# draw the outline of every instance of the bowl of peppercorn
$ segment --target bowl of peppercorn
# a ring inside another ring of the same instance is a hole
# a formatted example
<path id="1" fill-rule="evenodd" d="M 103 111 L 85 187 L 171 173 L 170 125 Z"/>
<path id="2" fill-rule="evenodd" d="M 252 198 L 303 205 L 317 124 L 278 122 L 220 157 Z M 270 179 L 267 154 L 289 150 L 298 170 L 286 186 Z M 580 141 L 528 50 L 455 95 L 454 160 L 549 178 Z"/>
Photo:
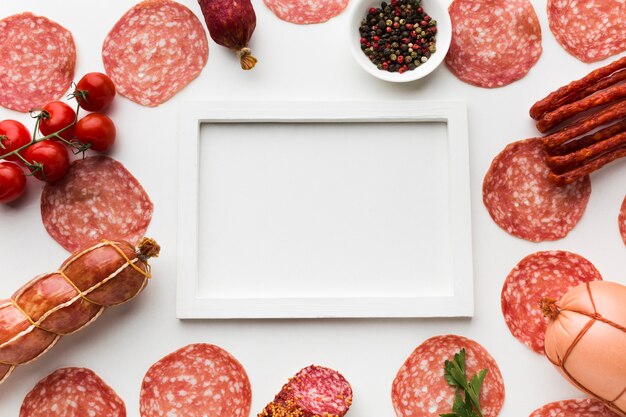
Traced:
<path id="1" fill-rule="evenodd" d="M 357 0 L 353 6 L 350 22 L 350 47 L 356 60 L 365 71 L 382 80 L 393 82 L 410 82 L 424 77 L 436 69 L 443 61 L 450 45 L 452 32 L 450 19 L 447 9 L 441 0 Z"/>

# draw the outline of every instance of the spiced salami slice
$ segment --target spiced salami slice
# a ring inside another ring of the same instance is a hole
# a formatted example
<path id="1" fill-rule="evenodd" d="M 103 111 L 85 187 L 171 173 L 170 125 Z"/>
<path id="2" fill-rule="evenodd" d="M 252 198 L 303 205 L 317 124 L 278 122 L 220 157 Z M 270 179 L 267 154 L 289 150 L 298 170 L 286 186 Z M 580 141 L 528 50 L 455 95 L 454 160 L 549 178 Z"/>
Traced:
<path id="1" fill-rule="evenodd" d="M 157 106 L 165 102 L 198 76 L 208 61 L 208 43 L 205 31 L 199 19 L 186 6 L 171 0 L 148 0 L 137 4 L 121 17 L 108 34 L 103 44 L 102 55 L 105 71 L 115 83 L 118 92 L 133 101 L 145 106 Z"/>
<path id="2" fill-rule="evenodd" d="M 505 395 L 505 389 L 503 379 L 497 364 L 485 348 L 473 340 L 457 335 L 444 335 L 432 337 L 424 342 L 414 350 L 399 370 L 392 384 L 392 401 L 397 417 L 432 417 L 444 413 L 451 413 L 455 394 L 455 388 L 449 385 L 444 376 L 444 364 L 446 360 L 450 360 L 463 348 L 466 352 L 466 366 L 468 378 L 476 374 L 483 369 L 488 369 L 482 388 L 480 396 L 480 403 L 485 417 L 494 417 L 498 415 L 503 404 Z"/>
<path id="3" fill-rule="evenodd" d="M 340 14 L 347 6 L 350 0 L 264 0 L 265 5 L 279 18 L 285 21 L 297 24 L 314 24 L 324 22 Z"/>
<path id="4" fill-rule="evenodd" d="M 72 34 L 65 28 L 43 16 L 36 16 L 29 12 L 8 16 L 0 21 L 0 106 L 25 113 L 31 109 L 41 107 L 48 102 L 60 98 L 68 89 L 74 76 L 74 71 L 76 60 L 76 49 Z"/>
<path id="5" fill-rule="evenodd" d="M 538 60 L 542 52 L 542 37 L 540 25 L 532 4 L 527 0 L 454 0 L 449 8 L 452 25 L 452 38 L 450 48 L 446 58 L 447 67 L 462 81 L 479 87 L 492 88 L 505 86 L 525 76 Z"/>
<path id="6" fill-rule="evenodd" d="M 531 413 L 529 417 L 619 417 L 619 415 L 608 408 L 599 400 L 588 398 L 583 399 L 573 399 L 549 403 Z"/>
<path id="7" fill-rule="evenodd" d="M 591 191 L 591 185 L 588 175 L 564 186 L 556 186 L 549 178 L 550 171 L 545 162 L 546 154 L 539 139 L 534 138 L 511 143 L 499 154 L 493 160 L 483 182 L 483 202 L 494 222 L 513 236 L 535 242 L 555 240 L 565 237 L 580 220 L 585 210 Z"/>
<path id="8" fill-rule="evenodd" d="M 587 63 L 599 61 L 626 50 L 626 32 L 622 29 L 626 23 L 626 3 L 620 0 L 548 0 L 547 5 L 548 20 L 550 29 L 558 41 L 566 51 L 578 59 Z"/>
<path id="9" fill-rule="evenodd" d="M 140 396 L 140 413 L 142 417 L 182 416 L 189 417 L 249 417 L 251 402 L 251 386 L 247 375 L 242 365 L 231 355 L 220 347 L 209 344 L 191 344 L 166 356 L 150 367 L 143 380 Z"/>
<path id="10" fill-rule="evenodd" d="M 311 365 L 301 370 L 285 384 L 272 402 L 268 404 L 258 417 L 282 417 L 291 416 L 306 417 L 329 416 L 342 417 L 348 412 L 352 402 L 352 388 L 346 379 L 338 372 L 332 369 L 315 365 Z"/>
<path id="11" fill-rule="evenodd" d="M 621 236 L 625 244 L 626 244 L 626 197 L 625 197 L 622 203 L 619 216 L 618 217 L 619 231 L 620 229 Z"/>
<path id="12" fill-rule="evenodd" d="M 28 393 L 23 402 L 20 411 L 19 417 L 87 417 L 91 416 L 114 417 L 126 417 L 125 405 L 113 389 L 92 371 L 84 368 L 61 368 L 39 381 L 32 390 Z"/>
<path id="13" fill-rule="evenodd" d="M 544 354 L 544 340 L 548 319 L 542 315 L 541 304 L 542 299 L 547 298 L 558 300 L 571 289 L 582 283 L 598 280 L 602 280 L 601 275 L 591 262 L 579 255 L 565 251 L 546 251 L 535 253 L 527 256 L 518 263 L 508 275 L 503 286 L 501 296 L 501 308 L 506 323 L 513 336 L 538 353 Z"/>
<path id="14" fill-rule="evenodd" d="M 94 156 L 73 162 L 64 178 L 57 182 L 46 184 L 41 197 L 41 212 L 44 225 L 50 236 L 66 249 L 71 252 L 103 239 L 122 240 L 135 244 L 143 237 L 152 218 L 153 205 L 143 188 L 137 180 L 122 164 L 109 157 L 103 156 Z"/>

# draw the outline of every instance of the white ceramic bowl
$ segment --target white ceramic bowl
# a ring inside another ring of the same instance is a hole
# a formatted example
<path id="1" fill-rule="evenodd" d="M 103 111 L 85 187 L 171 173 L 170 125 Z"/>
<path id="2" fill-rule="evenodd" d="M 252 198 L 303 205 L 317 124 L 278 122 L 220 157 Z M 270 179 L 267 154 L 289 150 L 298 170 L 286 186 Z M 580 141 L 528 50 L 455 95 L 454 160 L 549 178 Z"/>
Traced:
<path id="1" fill-rule="evenodd" d="M 382 80 L 393 82 L 410 82 L 424 77 L 436 69 L 443 61 L 450 45 L 452 32 L 450 19 L 447 8 L 441 0 L 423 0 L 421 5 L 426 13 L 437 21 L 436 49 L 427 62 L 412 70 L 402 73 L 380 70 L 374 65 L 360 48 L 360 39 L 359 28 L 370 7 L 380 7 L 383 0 L 353 0 L 349 24 L 349 43 L 352 54 L 361 67 L 370 74 Z M 388 4 L 391 0 L 385 0 Z"/>

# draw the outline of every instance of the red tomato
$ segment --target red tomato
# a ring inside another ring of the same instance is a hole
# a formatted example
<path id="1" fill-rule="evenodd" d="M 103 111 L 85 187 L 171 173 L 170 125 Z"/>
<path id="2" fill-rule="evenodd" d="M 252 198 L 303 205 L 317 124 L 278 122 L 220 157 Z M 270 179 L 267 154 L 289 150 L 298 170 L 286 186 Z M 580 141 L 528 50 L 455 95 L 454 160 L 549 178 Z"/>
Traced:
<path id="1" fill-rule="evenodd" d="M 40 120 L 39 129 L 42 134 L 46 136 L 57 132 L 73 123 L 76 117 L 75 111 L 68 104 L 58 101 L 53 101 L 48 103 L 43 107 L 42 116 Z M 61 137 L 66 140 L 71 140 L 74 133 L 75 126 L 72 126 L 60 133 Z"/>
<path id="2" fill-rule="evenodd" d="M 18 165 L 10 162 L 0 162 L 0 203 L 8 203 L 15 200 L 23 194 L 26 186 L 26 177 L 23 171 Z"/>
<path id="3" fill-rule="evenodd" d="M 25 159 L 32 164 L 43 165 L 43 171 L 39 170 L 33 175 L 38 179 L 49 182 L 53 182 L 58 180 L 63 177 L 69 168 L 69 156 L 66 147 L 58 142 L 50 140 L 44 140 L 28 147 L 24 154 Z M 29 168 L 32 172 L 35 168 Z"/>
<path id="4" fill-rule="evenodd" d="M 14 120 L 4 120 L 0 122 L 0 145 L 0 155 L 6 154 L 19 148 L 31 141 L 31 137 L 30 133 L 22 123 Z M 4 159 L 11 161 L 19 161 L 19 157 L 13 155 Z"/>
<path id="5" fill-rule="evenodd" d="M 96 72 L 85 74 L 78 83 L 74 92 L 74 95 L 78 101 L 81 108 L 88 111 L 100 111 L 106 108 L 112 101 L 115 96 L 116 92 L 115 86 L 111 79 L 105 74 Z"/>
<path id="6" fill-rule="evenodd" d="M 80 142 L 86 144 L 91 144 L 91 149 L 99 152 L 103 152 L 109 149 L 115 140 L 116 134 L 116 129 L 112 120 L 106 115 L 99 113 L 91 113 L 78 120 L 75 131 L 75 138 Z"/>

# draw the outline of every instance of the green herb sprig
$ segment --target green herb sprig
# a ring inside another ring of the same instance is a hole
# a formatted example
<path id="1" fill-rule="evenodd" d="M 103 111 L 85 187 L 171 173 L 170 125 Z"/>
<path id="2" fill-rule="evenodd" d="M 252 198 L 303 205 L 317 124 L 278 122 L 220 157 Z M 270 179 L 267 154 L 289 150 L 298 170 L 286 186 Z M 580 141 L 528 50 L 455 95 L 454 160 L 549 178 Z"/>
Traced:
<path id="1" fill-rule="evenodd" d="M 452 361 L 446 360 L 444 366 L 444 377 L 448 384 L 456 388 L 455 396 L 452 408 L 452 413 L 439 414 L 440 417 L 484 417 L 480 406 L 479 399 L 484 379 L 489 369 L 483 369 L 477 374 L 473 375 L 468 382 L 467 376 L 465 359 L 466 355 L 465 349 L 461 349 L 459 353 L 455 354 Z M 464 397 L 460 392 L 464 391 Z"/>

